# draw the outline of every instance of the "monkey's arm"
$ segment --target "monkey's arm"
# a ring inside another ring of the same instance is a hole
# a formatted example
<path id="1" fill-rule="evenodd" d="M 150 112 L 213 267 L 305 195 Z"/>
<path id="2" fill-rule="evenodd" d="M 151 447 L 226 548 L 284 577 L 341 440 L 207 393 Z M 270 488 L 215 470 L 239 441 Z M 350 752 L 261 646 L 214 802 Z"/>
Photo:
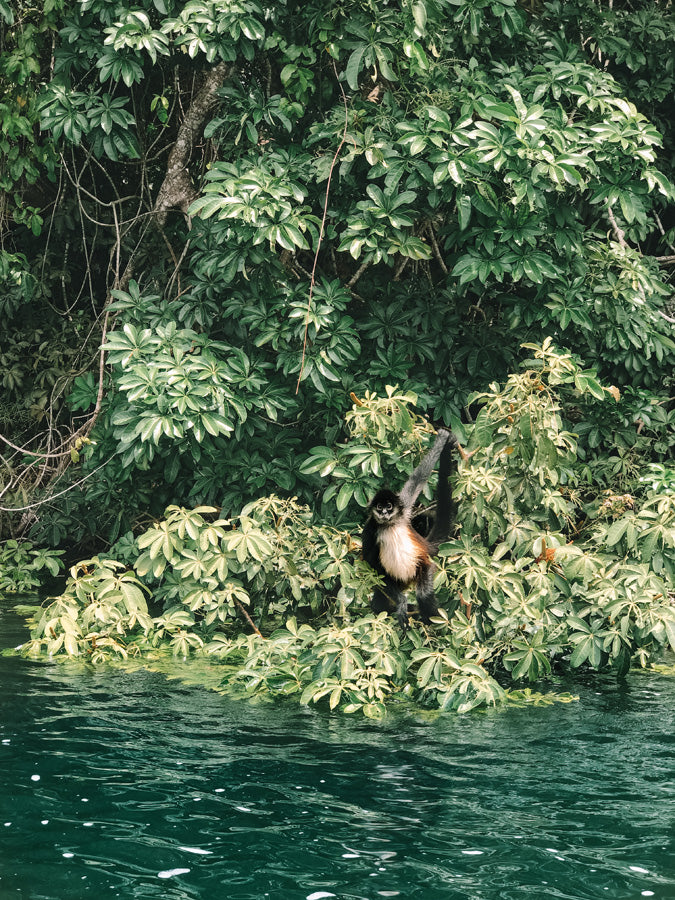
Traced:
<path id="1" fill-rule="evenodd" d="M 441 455 L 442 450 L 448 441 L 456 444 L 456 438 L 449 430 L 441 429 L 438 434 L 434 444 L 411 475 L 399 495 L 406 514 L 411 511 L 420 492 L 430 476 Z"/>

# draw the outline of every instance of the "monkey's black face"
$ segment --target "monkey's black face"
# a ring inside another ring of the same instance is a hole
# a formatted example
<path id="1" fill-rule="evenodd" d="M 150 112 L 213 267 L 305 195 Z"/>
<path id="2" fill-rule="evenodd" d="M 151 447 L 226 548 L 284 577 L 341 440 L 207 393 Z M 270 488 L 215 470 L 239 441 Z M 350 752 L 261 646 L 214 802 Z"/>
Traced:
<path id="1" fill-rule="evenodd" d="M 381 526 L 391 525 L 401 515 L 401 504 L 398 495 L 391 491 L 383 490 L 378 492 L 370 505 L 371 514 L 376 523 Z"/>

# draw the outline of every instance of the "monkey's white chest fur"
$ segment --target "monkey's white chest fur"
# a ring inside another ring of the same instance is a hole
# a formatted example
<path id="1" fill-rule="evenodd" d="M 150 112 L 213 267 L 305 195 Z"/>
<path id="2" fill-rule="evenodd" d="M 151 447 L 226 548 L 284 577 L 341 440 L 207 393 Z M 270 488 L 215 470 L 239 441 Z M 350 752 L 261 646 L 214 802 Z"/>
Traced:
<path id="1" fill-rule="evenodd" d="M 410 583 L 415 577 L 421 557 L 420 548 L 412 539 L 408 525 L 404 522 L 390 527 L 380 529 L 377 539 L 379 547 L 380 561 L 385 570 L 394 578 L 401 582 Z"/>

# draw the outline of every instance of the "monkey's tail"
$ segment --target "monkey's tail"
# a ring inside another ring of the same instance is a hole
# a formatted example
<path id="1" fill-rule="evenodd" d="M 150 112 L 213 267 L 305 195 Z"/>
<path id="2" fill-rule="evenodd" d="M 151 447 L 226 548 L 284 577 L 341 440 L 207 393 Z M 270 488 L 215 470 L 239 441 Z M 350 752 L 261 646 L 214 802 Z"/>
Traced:
<path id="1" fill-rule="evenodd" d="M 448 540 L 455 517 L 456 508 L 453 502 L 452 487 L 450 481 L 453 463 L 452 449 L 458 444 L 456 436 L 451 431 L 440 455 L 437 493 L 436 514 L 434 523 L 426 539 L 436 552 L 440 544 Z"/>

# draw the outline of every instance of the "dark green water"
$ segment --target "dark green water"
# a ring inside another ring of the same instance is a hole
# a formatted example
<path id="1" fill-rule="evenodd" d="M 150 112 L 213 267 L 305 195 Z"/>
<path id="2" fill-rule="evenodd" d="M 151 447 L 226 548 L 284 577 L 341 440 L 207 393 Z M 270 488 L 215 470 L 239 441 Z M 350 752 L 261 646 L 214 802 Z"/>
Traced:
<path id="1" fill-rule="evenodd" d="M 487 900 L 675 898 L 675 680 L 634 675 L 622 686 L 610 680 L 580 690 L 580 703 L 421 721 L 404 717 L 381 724 L 294 707 L 239 704 L 151 673 L 84 673 L 15 658 L 0 658 L 0 900 L 106 898 L 305 900 L 399 897 L 423 900 Z M 0 610 L 0 643 L 10 647 L 25 638 L 16 616 Z"/>

